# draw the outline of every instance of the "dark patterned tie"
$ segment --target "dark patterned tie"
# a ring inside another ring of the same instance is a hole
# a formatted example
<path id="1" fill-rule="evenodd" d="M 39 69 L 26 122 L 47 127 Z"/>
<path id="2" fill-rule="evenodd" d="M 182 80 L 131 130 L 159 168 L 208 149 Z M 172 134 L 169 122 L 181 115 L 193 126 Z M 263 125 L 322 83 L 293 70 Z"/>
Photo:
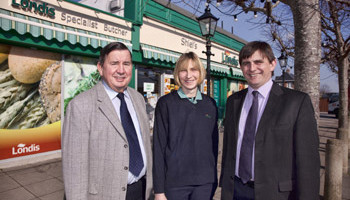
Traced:
<path id="1" fill-rule="evenodd" d="M 143 168 L 144 166 L 142 155 L 136 131 L 131 117 L 126 104 L 124 97 L 124 93 L 118 93 L 117 97 L 119 98 L 121 102 L 120 109 L 120 115 L 123 128 L 126 134 L 129 145 L 129 152 L 130 156 L 129 161 L 129 170 L 133 175 L 138 176 Z"/>
<path id="2" fill-rule="evenodd" d="M 253 147 L 255 138 L 255 134 L 257 122 L 258 110 L 258 91 L 254 91 L 252 92 L 253 96 L 253 102 L 248 114 L 246 121 L 244 133 L 241 147 L 239 165 L 239 175 L 243 183 L 247 183 L 252 177 L 252 163 Z"/>

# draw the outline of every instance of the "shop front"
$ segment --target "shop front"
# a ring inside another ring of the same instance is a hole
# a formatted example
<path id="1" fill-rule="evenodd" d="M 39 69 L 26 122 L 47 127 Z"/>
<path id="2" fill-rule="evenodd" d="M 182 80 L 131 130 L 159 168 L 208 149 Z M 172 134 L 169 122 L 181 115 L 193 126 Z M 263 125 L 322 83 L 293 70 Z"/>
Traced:
<path id="1" fill-rule="evenodd" d="M 200 57 L 204 66 L 207 67 L 206 56 L 202 52 L 205 48 L 205 40 L 201 37 L 198 22 L 187 14 L 168 7 L 163 1 L 157 0 L 147 1 L 142 7 L 138 6 L 139 0 L 134 4 L 126 4 L 123 13 L 126 17 L 121 17 L 114 14 L 72 1 L 66 0 L 25 1 L 13 0 L 0 1 L 0 161 L 0 168 L 8 167 L 36 162 L 36 158 L 44 158 L 60 157 L 61 141 L 61 127 L 65 108 L 69 101 L 78 94 L 90 88 L 100 80 L 96 65 L 100 49 L 109 43 L 115 41 L 122 42 L 127 45 L 131 52 L 134 65 L 133 77 L 129 86 L 135 88 L 144 96 L 151 127 L 153 123 L 154 111 L 158 98 L 179 88 L 174 82 L 173 72 L 176 62 L 182 53 L 192 51 Z M 237 62 L 239 49 L 244 45 L 244 41 L 234 38 L 229 34 L 218 31 L 212 41 L 212 51 L 215 55 L 211 62 L 211 93 L 217 104 L 222 119 L 223 113 L 228 95 L 245 87 L 245 82 Z M 207 80 L 200 87 L 201 92 L 207 94 Z"/>
<path id="2" fill-rule="evenodd" d="M 151 74 L 155 74 L 154 81 L 155 92 L 145 93 L 138 83 L 138 91 L 144 94 L 147 103 L 149 98 L 156 99 L 163 95 L 169 93 L 171 90 L 179 88 L 175 84 L 172 73 L 178 58 L 183 53 L 192 51 L 197 54 L 200 58 L 204 67 L 207 69 L 206 56 L 203 52 L 206 48 L 206 40 L 200 36 L 198 22 L 190 18 L 179 17 L 180 13 L 171 10 L 164 14 L 160 12 L 167 9 L 164 7 L 159 7 L 162 5 L 149 3 L 143 19 L 143 24 L 140 29 L 140 44 L 143 58 L 140 64 L 135 68 L 143 72 L 138 74 L 137 81 L 142 82 L 145 76 Z M 242 72 L 238 67 L 238 54 L 239 48 L 229 48 L 225 45 L 213 40 L 211 51 L 215 55 L 211 57 L 211 62 L 210 66 L 212 75 L 211 80 L 211 97 L 214 98 L 219 109 L 220 118 L 223 117 L 227 97 L 234 91 L 245 87 L 245 83 Z M 207 94 L 207 79 L 200 87 L 201 92 Z M 224 40 L 228 36 L 217 33 L 219 39 Z M 145 70 L 150 70 L 148 74 Z M 194 28 L 192 31 L 190 28 Z"/>
<path id="3" fill-rule="evenodd" d="M 91 86 L 98 81 L 99 77 L 96 71 L 96 63 L 100 48 L 113 41 L 120 41 L 124 43 L 131 49 L 131 32 L 132 22 L 113 16 L 107 13 L 99 12 L 85 6 L 66 1 L 45 0 L 45 2 L 39 1 L 25 1 L 7 0 L 0 2 L 0 142 L 0 168 L 14 166 L 27 163 L 36 162 L 38 157 L 44 157 L 49 158 L 60 157 L 61 141 L 61 120 L 64 114 L 64 105 L 78 93 Z"/>

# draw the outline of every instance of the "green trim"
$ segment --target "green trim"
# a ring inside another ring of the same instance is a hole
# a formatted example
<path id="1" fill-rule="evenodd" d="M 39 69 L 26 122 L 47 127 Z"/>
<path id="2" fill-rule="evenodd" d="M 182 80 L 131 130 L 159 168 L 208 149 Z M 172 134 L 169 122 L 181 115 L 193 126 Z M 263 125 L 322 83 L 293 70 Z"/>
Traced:
<path id="1" fill-rule="evenodd" d="M 228 78 L 230 78 L 234 80 L 240 80 L 246 82 L 246 78 L 245 80 L 244 76 L 240 76 L 234 75 L 236 76 L 228 76 Z"/>
<path id="2" fill-rule="evenodd" d="M 132 75 L 131 79 L 128 85 L 129 87 L 133 87 L 131 88 L 137 89 L 135 85 L 137 84 L 135 84 L 136 80 L 135 82 L 136 78 L 136 75 L 135 64 L 133 64 Z"/>
<path id="3" fill-rule="evenodd" d="M 138 25 L 142 25 L 143 23 L 143 9 L 145 6 L 145 2 L 142 0 L 134 0 L 132 1 L 124 1 L 124 17 L 129 20 L 133 22 L 133 24 Z"/>
<path id="4" fill-rule="evenodd" d="M 133 23 L 132 32 L 132 38 L 131 36 L 132 42 L 132 60 L 135 62 L 141 62 L 142 60 L 142 53 L 140 43 L 140 25 L 134 24 Z"/>
<path id="5" fill-rule="evenodd" d="M 169 62 L 171 62 L 175 64 L 177 60 L 181 55 L 181 53 L 176 52 L 153 46 L 142 44 L 141 45 L 142 50 L 143 54 L 143 57 L 147 59 L 154 59 Z"/>
<path id="6" fill-rule="evenodd" d="M 160 68 L 169 69 L 173 69 L 175 68 L 175 64 L 171 62 L 162 61 L 157 59 L 158 60 L 151 58 L 153 59 L 148 59 L 144 58 L 139 62 L 135 62 L 138 64 L 143 65 L 156 67 Z"/>
<path id="7" fill-rule="evenodd" d="M 202 37 L 200 29 L 197 21 L 191 18 L 187 17 L 182 14 L 168 8 L 162 5 L 150 0 L 147 4 L 145 8 L 144 16 L 152 18 L 167 24 L 174 27 L 181 29 L 196 35 Z M 213 41 L 225 46 L 230 49 L 235 49 L 233 50 L 239 51 L 245 44 L 220 32 L 216 32 L 212 40 Z"/>
<path id="8" fill-rule="evenodd" d="M 67 41 L 61 42 L 56 39 L 53 39 L 49 41 L 44 38 L 43 36 L 35 37 L 28 33 L 22 35 L 13 30 L 5 31 L 0 28 L 0 42 L 12 45 L 27 47 L 32 47 L 37 48 L 43 50 L 51 51 L 64 54 L 70 54 L 86 56 L 93 57 L 98 57 L 100 48 L 96 49 L 89 46 L 85 47 L 79 44 L 73 45 Z"/>
<path id="9" fill-rule="evenodd" d="M 225 109 L 226 108 L 227 96 L 227 84 L 228 82 L 227 78 L 223 78 L 221 79 L 220 80 L 220 87 L 221 85 L 220 92 L 220 105 L 218 109 L 219 109 L 221 114 L 220 118 L 223 118 Z"/>

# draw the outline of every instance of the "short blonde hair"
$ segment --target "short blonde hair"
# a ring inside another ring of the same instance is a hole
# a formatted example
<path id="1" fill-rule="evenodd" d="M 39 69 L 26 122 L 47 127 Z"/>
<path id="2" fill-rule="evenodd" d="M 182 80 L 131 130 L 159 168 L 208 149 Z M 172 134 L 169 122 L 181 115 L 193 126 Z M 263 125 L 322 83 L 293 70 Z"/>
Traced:
<path id="1" fill-rule="evenodd" d="M 181 87 L 182 86 L 180 81 L 179 78 L 179 74 L 181 70 L 186 69 L 188 68 L 188 64 L 190 60 L 191 60 L 194 67 L 199 70 L 200 75 L 198 81 L 197 85 L 199 86 L 204 80 L 206 76 L 206 71 L 203 66 L 202 63 L 197 55 L 193 52 L 189 52 L 181 55 L 177 61 L 176 64 L 174 71 L 174 75 L 175 83 Z"/>

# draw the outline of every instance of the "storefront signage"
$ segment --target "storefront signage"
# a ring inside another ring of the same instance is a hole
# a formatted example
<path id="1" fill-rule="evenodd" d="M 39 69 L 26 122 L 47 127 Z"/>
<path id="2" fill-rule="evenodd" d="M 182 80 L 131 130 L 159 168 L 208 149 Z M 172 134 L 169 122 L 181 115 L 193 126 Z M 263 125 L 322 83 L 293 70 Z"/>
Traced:
<path id="1" fill-rule="evenodd" d="M 27 0 L 12 0 L 12 4 L 10 4 L 14 7 L 22 8 L 24 11 L 33 12 L 42 15 L 47 16 L 53 18 L 55 15 L 55 8 L 49 6 L 49 4 L 44 2 L 45 3 L 38 3 L 33 1 Z"/>
<path id="2" fill-rule="evenodd" d="M 66 22 L 69 25 L 80 25 L 91 28 L 96 29 L 97 29 L 97 27 L 98 23 L 95 21 L 81 17 L 76 16 L 67 14 L 68 13 L 62 13 L 61 18 L 61 20 Z"/>
<path id="3" fill-rule="evenodd" d="M 225 64 L 237 67 L 238 66 L 238 62 L 236 58 L 237 57 L 231 57 L 231 53 L 228 51 L 224 51 L 226 52 L 222 53 L 222 63 Z"/>
<path id="4" fill-rule="evenodd" d="M 143 84 L 144 92 L 154 92 L 154 83 L 150 83 L 144 82 Z"/>
<path id="5" fill-rule="evenodd" d="M 131 41 L 131 32 L 132 23 L 121 18 L 101 12 L 67 1 L 47 0 L 43 1 L 27 0 L 9 0 L 7 1 L 0 1 L 0 8 L 2 9 L 43 20 L 57 24 L 73 27 L 75 29 L 79 29 L 93 32 Z M 30 20 L 15 15 L 11 16 L 11 20 L 17 21 L 17 17 L 21 23 L 28 20 L 29 24 L 40 27 L 42 23 L 39 23 L 34 20 Z M 63 32 L 68 32 L 71 30 L 63 28 Z M 80 36 L 86 33 L 79 31 Z M 59 29 L 59 26 L 55 26 L 55 29 Z M 51 25 L 45 25 L 46 27 Z M 98 37 L 97 33 L 96 37 Z"/>
<path id="6" fill-rule="evenodd" d="M 197 49 L 197 43 L 194 41 L 187 39 L 183 37 L 181 39 L 181 45 L 187 47 L 194 49 Z"/>
<path id="7" fill-rule="evenodd" d="M 98 28 L 102 27 L 104 32 L 106 32 L 111 33 L 115 35 L 119 35 L 126 36 L 128 32 L 128 31 L 112 25 L 109 25 L 105 23 L 102 25 L 96 21 L 86 18 L 79 16 L 71 15 L 64 12 L 62 12 L 61 17 L 60 19 L 68 25 L 72 26 L 73 25 L 78 25 L 83 26 L 87 28 L 96 29 L 100 29 Z"/>
<path id="8" fill-rule="evenodd" d="M 161 48 L 165 50 L 169 50 L 173 52 L 182 53 L 192 51 L 198 55 L 202 59 L 207 59 L 206 54 L 202 53 L 206 48 L 206 41 L 203 37 L 187 32 L 152 19 L 145 17 L 144 22 L 141 28 L 140 39 L 140 43 L 158 48 Z M 238 66 L 238 63 L 236 59 L 232 58 L 233 55 L 238 55 L 238 52 L 225 46 L 219 44 L 215 42 L 211 42 L 211 51 L 214 56 L 211 56 L 211 61 L 218 63 L 225 63 L 223 67 L 228 71 L 228 65 L 233 66 Z M 222 58 L 222 52 L 225 52 L 225 50 L 229 50 L 232 54 L 226 59 L 224 53 Z M 159 54 L 159 52 L 156 53 Z"/>

